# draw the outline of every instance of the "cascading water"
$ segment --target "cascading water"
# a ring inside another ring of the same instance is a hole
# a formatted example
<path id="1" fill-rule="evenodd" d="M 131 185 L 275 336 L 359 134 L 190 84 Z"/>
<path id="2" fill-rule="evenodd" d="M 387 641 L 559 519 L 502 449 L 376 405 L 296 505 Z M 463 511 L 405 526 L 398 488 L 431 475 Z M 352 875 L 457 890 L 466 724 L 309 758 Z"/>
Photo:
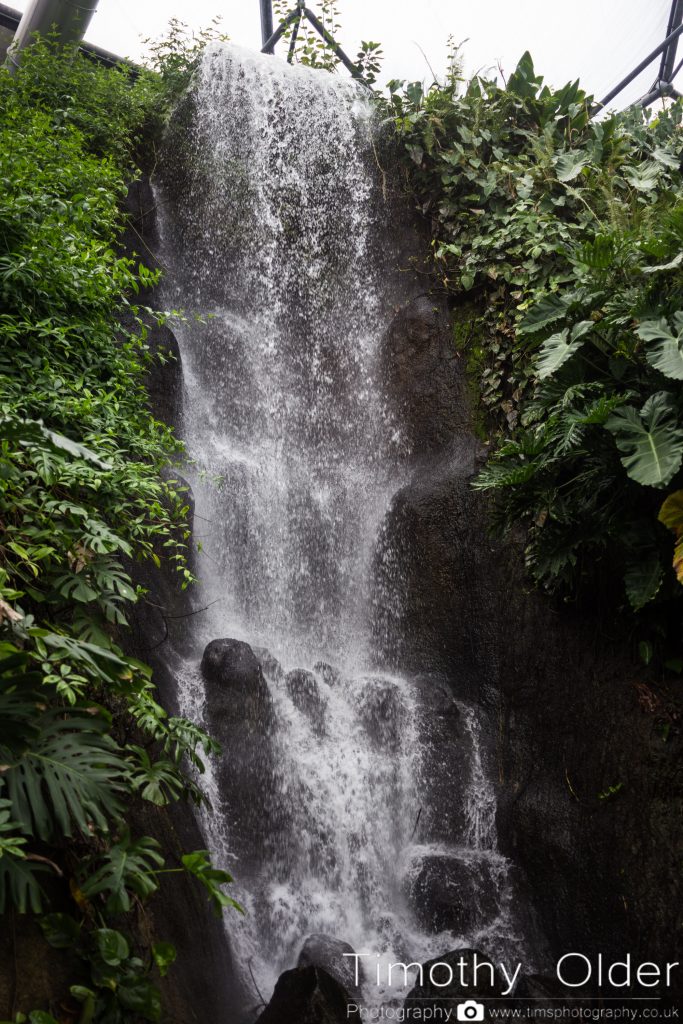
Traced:
<path id="1" fill-rule="evenodd" d="M 268 713 L 244 747 L 237 725 L 220 766 L 207 779 L 214 810 L 204 820 L 207 841 L 222 862 L 232 857 L 247 917 L 229 916 L 228 926 L 247 990 L 254 985 L 267 997 L 280 971 L 295 965 L 299 948 L 310 933 L 330 934 L 382 959 L 416 961 L 474 942 L 491 955 L 518 953 L 506 861 L 496 852 L 494 792 L 488 778 L 476 711 L 455 703 L 442 684 L 385 674 L 372 651 L 371 604 L 397 598 L 373 591 L 373 559 L 383 517 L 409 471 L 410 453 L 396 415 L 389 413 L 380 372 L 381 341 L 409 283 L 396 270 L 376 148 L 377 128 L 369 100 L 355 84 L 228 46 L 214 46 L 206 53 L 195 89 L 176 116 L 166 147 L 166 172 L 160 195 L 168 304 L 203 313 L 204 322 L 185 321 L 177 330 L 185 374 L 184 432 L 195 499 L 203 614 L 195 617 L 178 672 L 182 710 L 213 727 L 215 714 L 198 667 L 203 645 L 217 636 L 244 639 L 257 651 L 268 686 Z M 384 987 L 366 987 L 366 999 L 389 999 Z M 242 771 L 250 756 L 258 767 Z"/>

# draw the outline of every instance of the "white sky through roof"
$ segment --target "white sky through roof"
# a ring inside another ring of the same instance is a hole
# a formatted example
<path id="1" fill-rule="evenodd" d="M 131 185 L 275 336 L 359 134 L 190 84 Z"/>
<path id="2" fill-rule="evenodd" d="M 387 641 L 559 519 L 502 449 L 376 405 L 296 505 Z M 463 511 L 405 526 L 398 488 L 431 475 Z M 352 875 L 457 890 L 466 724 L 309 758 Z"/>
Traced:
<path id="1" fill-rule="evenodd" d="M 573 0 L 571 5 L 559 0 L 404 0 L 338 0 L 343 28 L 339 41 L 353 58 L 361 39 L 380 40 L 386 53 L 382 79 L 432 80 L 426 59 L 438 75 L 444 70 L 448 35 L 459 41 L 467 40 L 463 49 L 467 74 L 500 64 L 507 76 L 525 49 L 530 50 L 537 69 L 555 87 L 579 77 L 583 86 L 600 98 L 664 39 L 672 0 Z M 162 36 L 169 19 L 174 16 L 196 29 L 208 25 L 214 15 L 221 15 L 223 28 L 235 43 L 256 49 L 260 48 L 259 0 L 101 0 L 87 35 L 88 40 L 117 54 L 139 59 L 144 50 L 141 38 Z M 622 106 L 647 92 L 657 76 L 657 61 L 614 103 Z M 28 0 L 7 1 L 23 12 Z"/>

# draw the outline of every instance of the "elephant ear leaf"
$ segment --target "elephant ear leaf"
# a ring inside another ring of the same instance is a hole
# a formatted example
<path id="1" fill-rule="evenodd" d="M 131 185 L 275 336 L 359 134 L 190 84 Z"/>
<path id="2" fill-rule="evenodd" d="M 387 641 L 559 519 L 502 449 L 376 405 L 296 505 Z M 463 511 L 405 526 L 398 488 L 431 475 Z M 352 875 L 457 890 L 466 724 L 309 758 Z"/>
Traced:
<path id="1" fill-rule="evenodd" d="M 674 533 L 675 539 L 675 544 L 673 560 L 673 567 L 679 582 L 683 585 L 683 490 L 677 490 L 668 496 L 661 506 L 658 517 L 660 522 Z"/>
<path id="2" fill-rule="evenodd" d="M 630 604 L 634 611 L 638 611 L 655 597 L 661 586 L 663 574 L 659 556 L 655 549 L 644 553 L 627 565 L 624 577 L 625 587 Z"/>
<path id="3" fill-rule="evenodd" d="M 583 344 L 583 337 L 593 326 L 592 321 L 582 321 L 574 326 L 571 330 L 567 328 L 552 335 L 544 341 L 540 349 L 536 368 L 539 379 L 545 379 L 551 377 Z"/>
<path id="4" fill-rule="evenodd" d="M 566 151 L 559 154 L 555 162 L 555 168 L 557 177 L 560 182 L 567 182 L 572 180 L 578 176 L 583 169 L 589 162 L 590 157 L 586 152 L 578 150 Z"/>
<path id="5" fill-rule="evenodd" d="M 674 326 L 673 331 L 665 317 L 655 320 L 643 321 L 636 330 L 636 334 L 646 343 L 645 355 L 648 362 L 653 368 L 669 378 L 676 380 L 683 380 L 683 311 L 674 313 Z"/>
<path id="6" fill-rule="evenodd" d="M 621 453 L 621 461 L 630 478 L 645 486 L 662 487 L 669 483 L 680 467 L 683 459 L 683 430 L 679 425 L 677 415 L 668 392 L 657 392 L 650 397 L 640 411 L 632 406 L 623 406 L 610 416 L 605 425 L 606 429 L 614 435 L 618 449 Z"/>

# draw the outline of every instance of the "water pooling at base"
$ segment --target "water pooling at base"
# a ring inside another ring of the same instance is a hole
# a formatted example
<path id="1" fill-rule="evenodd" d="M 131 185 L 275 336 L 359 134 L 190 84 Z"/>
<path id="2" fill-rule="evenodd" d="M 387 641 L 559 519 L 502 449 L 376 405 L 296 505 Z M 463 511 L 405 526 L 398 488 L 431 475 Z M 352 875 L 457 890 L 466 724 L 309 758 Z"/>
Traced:
<path id="1" fill-rule="evenodd" d="M 192 621 L 191 643 L 176 659 L 182 712 L 226 733 L 225 756 L 205 777 L 214 809 L 202 819 L 208 844 L 221 862 L 231 861 L 247 916 L 227 922 L 245 984 L 269 996 L 279 972 L 295 965 L 302 943 L 312 932 L 332 935 L 385 960 L 421 961 L 466 944 L 493 955 L 519 954 L 506 861 L 496 851 L 495 804 L 477 712 L 455 702 L 440 681 L 408 679 L 382 672 L 373 653 L 370 624 L 372 603 L 399 600 L 400 579 L 388 594 L 376 593 L 372 572 L 380 528 L 393 497 L 407 479 L 410 452 L 400 422 L 388 410 L 381 370 L 381 345 L 390 319 L 406 295 L 391 244 L 377 151 L 377 123 L 367 96 L 353 83 L 223 45 L 207 50 L 194 88 L 177 112 L 167 138 L 161 200 L 167 305 L 209 313 L 203 324 L 188 320 L 178 328 L 185 380 L 183 427 L 195 500 L 203 614 Z M 259 652 L 269 695 L 262 720 L 227 727 L 207 698 L 198 664 L 204 644 L 220 636 L 245 640 Z M 365 994 L 380 1001 L 391 995 L 372 985 Z"/>

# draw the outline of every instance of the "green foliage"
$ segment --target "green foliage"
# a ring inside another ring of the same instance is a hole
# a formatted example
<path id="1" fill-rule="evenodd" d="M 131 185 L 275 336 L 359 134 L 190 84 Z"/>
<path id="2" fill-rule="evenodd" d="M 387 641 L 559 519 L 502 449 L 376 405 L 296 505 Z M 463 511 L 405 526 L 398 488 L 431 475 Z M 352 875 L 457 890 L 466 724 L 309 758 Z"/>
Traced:
<path id="1" fill-rule="evenodd" d="M 40 913 L 45 938 L 56 948 L 74 948 L 87 969 L 87 983 L 70 989 L 82 1021 L 160 1020 L 160 1001 L 151 971 L 165 973 L 175 956 L 164 942 L 146 952 L 108 922 L 158 891 L 160 873 L 191 872 L 216 907 L 232 904 L 220 887 L 232 880 L 198 853 L 191 869 L 166 860 L 155 839 L 130 835 L 122 820 L 134 799 L 161 805 L 183 798 L 203 799 L 185 765 L 204 771 L 202 757 L 219 747 L 192 722 L 168 715 L 156 701 L 150 668 L 125 653 L 125 633 L 131 608 L 146 595 L 130 576 L 135 561 L 175 570 L 179 588 L 193 582 L 186 558 L 189 539 L 185 491 L 165 473 L 182 448 L 170 429 L 152 417 L 144 378 L 151 364 L 145 325 L 163 317 L 138 304 L 136 297 L 158 277 L 118 251 L 122 198 L 172 99 L 196 64 L 202 43 L 175 37 L 152 58 L 167 67 L 167 76 L 147 70 L 132 79 L 127 69 L 107 70 L 43 40 L 25 51 L 16 75 L 0 70 L 0 620 L 0 912 Z M 55 886 L 75 901 L 80 917 L 50 913 Z M 27 1019 L 43 1024 L 53 1018 L 34 1010 Z"/>
<path id="2" fill-rule="evenodd" d="M 476 77 L 463 88 L 455 50 L 447 80 L 426 90 L 419 84 L 390 83 L 385 109 L 404 143 L 410 181 L 421 208 L 433 221 L 435 271 L 448 292 L 478 308 L 477 354 L 467 361 L 477 376 L 479 402 L 494 440 L 490 460 L 474 485 L 495 493 L 495 526 L 504 533 L 521 522 L 526 528 L 528 569 L 538 584 L 571 598 L 603 589 L 611 579 L 621 579 L 621 592 L 635 611 L 655 603 L 646 624 L 660 643 L 668 628 L 669 605 L 683 596 L 666 564 L 671 561 L 671 542 L 658 519 L 663 489 L 681 488 L 683 451 L 683 191 L 680 168 L 682 108 L 675 103 L 652 119 L 637 109 L 591 121 L 591 100 L 575 81 L 556 91 L 543 84 L 526 53 L 505 86 Z"/>
<path id="3" fill-rule="evenodd" d="M 223 886 L 233 881 L 229 873 L 224 870 L 213 868 L 208 851 L 196 851 L 185 855 L 181 858 L 184 869 L 201 883 L 209 895 L 215 913 L 220 916 L 224 908 L 231 907 L 244 914 L 243 908 L 223 891 Z"/>

